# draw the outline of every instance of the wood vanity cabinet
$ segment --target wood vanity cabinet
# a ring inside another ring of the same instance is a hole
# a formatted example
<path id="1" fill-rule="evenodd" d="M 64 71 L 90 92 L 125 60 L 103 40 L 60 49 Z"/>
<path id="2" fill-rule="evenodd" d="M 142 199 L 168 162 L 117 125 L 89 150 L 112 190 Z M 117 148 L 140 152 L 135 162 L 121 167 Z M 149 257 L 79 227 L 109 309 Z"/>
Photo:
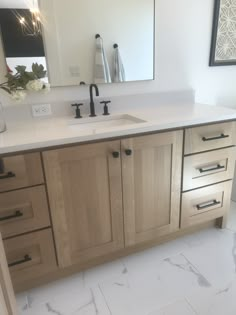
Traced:
<path id="1" fill-rule="evenodd" d="M 235 122 L 223 123 L 191 128 L 185 130 L 185 145 L 184 154 L 183 177 L 182 198 L 181 221 L 181 228 L 185 228 L 216 219 L 220 219 L 218 223 L 220 227 L 224 227 L 226 223 L 227 215 L 229 211 L 232 186 L 232 182 L 234 175 L 236 150 L 235 146 L 236 142 L 235 129 L 236 125 Z"/>
<path id="2" fill-rule="evenodd" d="M 0 231 L 3 238 L 3 243 L 5 250 L 9 269 L 15 290 L 19 290 L 26 284 L 30 284 L 32 280 L 49 274 L 57 269 L 56 256 L 51 226 L 50 216 L 41 158 L 40 152 L 29 153 L 13 156 L 8 156 L 0 158 Z"/>
<path id="3" fill-rule="evenodd" d="M 155 239 L 162 235 L 178 230 L 179 226 L 180 195 L 183 131 L 166 133 L 115 141 L 80 146 L 44 152 L 43 155 L 54 229 L 59 265 L 65 267 L 76 263 L 80 263 L 111 253 L 128 246 Z M 122 201 L 122 191 L 123 189 L 124 211 Z"/>
<path id="4" fill-rule="evenodd" d="M 122 192 L 121 179 L 120 141 L 112 141 L 103 143 L 84 145 L 45 152 L 43 154 L 53 224 L 59 264 L 60 267 L 66 267 L 78 263 L 82 263 L 97 257 L 105 255 L 116 251 L 124 247 L 123 228 Z"/>
<path id="5" fill-rule="evenodd" d="M 170 132 L 121 140 L 122 160 L 122 169 L 123 189 L 124 211 L 125 239 L 126 246 L 132 246 L 147 241 L 154 240 L 161 236 L 171 233 L 179 229 L 180 202 L 181 188 L 182 152 L 183 144 L 183 131 Z M 133 153 L 129 156 L 130 151 Z"/>
<path id="6" fill-rule="evenodd" d="M 51 278 L 55 279 L 68 273 L 80 270 L 136 251 L 192 231 L 195 225 L 202 224 L 215 220 L 223 228 L 230 204 L 230 199 L 235 162 L 235 122 L 223 123 L 172 131 L 88 144 L 83 144 L 7 157 L 0 158 L 0 227 L 11 277 L 15 289 L 19 291 L 44 282 Z M 0 302 L 3 295 L 7 296 L 6 287 L 2 289 L 1 259 L 0 262 Z M 0 242 L 0 255 L 2 250 Z"/>

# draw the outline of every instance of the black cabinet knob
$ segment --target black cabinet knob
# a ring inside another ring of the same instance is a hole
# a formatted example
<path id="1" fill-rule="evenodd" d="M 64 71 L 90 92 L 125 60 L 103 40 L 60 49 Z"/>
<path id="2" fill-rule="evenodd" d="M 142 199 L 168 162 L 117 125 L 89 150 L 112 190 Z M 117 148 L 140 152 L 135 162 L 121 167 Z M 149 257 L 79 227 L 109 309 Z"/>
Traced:
<path id="1" fill-rule="evenodd" d="M 127 156 L 131 156 L 132 154 L 132 150 L 131 149 L 127 149 L 126 148 L 125 153 Z"/>
<path id="2" fill-rule="evenodd" d="M 119 152 L 113 152 L 112 154 L 114 158 L 119 158 L 120 154 Z"/>

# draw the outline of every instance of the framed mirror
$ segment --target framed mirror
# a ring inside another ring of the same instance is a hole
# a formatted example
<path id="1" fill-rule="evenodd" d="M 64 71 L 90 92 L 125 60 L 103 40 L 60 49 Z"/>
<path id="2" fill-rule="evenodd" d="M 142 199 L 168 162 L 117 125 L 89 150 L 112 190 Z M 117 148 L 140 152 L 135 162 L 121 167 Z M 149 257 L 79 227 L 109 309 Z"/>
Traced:
<path id="1" fill-rule="evenodd" d="M 86 0 L 70 0 L 66 1 L 50 0 L 0 0 L 0 12 L 1 42 L 8 71 L 13 71 L 16 65 L 25 65 L 29 67 L 34 62 L 44 65 L 48 73 L 48 80 L 52 86 L 69 86 L 82 84 L 124 82 L 150 80 L 154 80 L 155 14 L 155 0 L 102 0 L 98 1 Z M 2 60 L 0 51 L 0 65 Z"/>

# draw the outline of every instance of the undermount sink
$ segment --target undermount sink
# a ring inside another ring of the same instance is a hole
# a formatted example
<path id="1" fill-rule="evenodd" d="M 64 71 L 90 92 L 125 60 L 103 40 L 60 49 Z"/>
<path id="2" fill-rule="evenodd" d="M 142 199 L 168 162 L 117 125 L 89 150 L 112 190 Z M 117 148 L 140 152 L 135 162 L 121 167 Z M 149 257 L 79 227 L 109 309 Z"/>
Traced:
<path id="1" fill-rule="evenodd" d="M 147 121 L 145 121 L 136 117 L 126 114 L 123 114 L 119 115 L 101 116 L 78 119 L 70 120 L 68 124 L 70 129 L 85 131 L 92 131 L 94 132 L 113 128 L 117 128 L 121 127 L 128 126 L 140 123 L 143 123 Z"/>

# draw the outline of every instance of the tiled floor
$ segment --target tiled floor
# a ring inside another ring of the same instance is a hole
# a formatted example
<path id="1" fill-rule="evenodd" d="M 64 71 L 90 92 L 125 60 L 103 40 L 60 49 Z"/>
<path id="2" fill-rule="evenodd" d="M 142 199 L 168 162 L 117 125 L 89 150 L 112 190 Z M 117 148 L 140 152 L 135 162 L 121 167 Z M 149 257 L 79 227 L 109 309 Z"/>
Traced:
<path id="1" fill-rule="evenodd" d="M 128 257 L 95 268 L 58 282 L 26 292 L 17 296 L 20 315 L 42 315 L 46 314 L 67 315 L 194 315 L 236 315 L 236 203 L 232 203 L 231 214 L 227 229 L 223 230 L 212 228 L 203 231 Z"/>

